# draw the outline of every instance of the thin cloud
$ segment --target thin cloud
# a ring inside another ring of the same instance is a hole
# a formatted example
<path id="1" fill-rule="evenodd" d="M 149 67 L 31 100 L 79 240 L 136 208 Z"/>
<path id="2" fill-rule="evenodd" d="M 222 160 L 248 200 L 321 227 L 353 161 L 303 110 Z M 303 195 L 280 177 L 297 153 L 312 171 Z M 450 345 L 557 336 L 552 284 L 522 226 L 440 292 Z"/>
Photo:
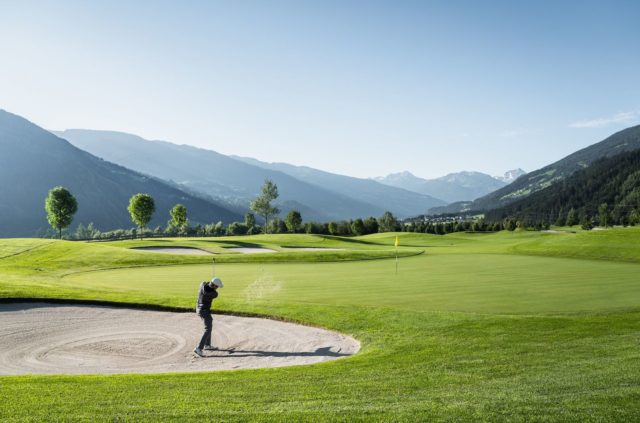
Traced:
<path id="1" fill-rule="evenodd" d="M 527 133 L 526 129 L 519 128 L 517 129 L 507 129 L 499 133 L 498 135 L 503 138 L 513 138 L 521 136 Z"/>
<path id="2" fill-rule="evenodd" d="M 600 128 L 616 124 L 632 124 L 637 123 L 640 118 L 640 111 L 629 111 L 627 112 L 620 112 L 609 117 L 577 121 L 569 124 L 569 127 L 574 128 Z"/>
<path id="3" fill-rule="evenodd" d="M 510 138 L 518 136 L 520 132 L 516 130 L 505 130 L 499 134 L 502 137 L 506 138 Z"/>

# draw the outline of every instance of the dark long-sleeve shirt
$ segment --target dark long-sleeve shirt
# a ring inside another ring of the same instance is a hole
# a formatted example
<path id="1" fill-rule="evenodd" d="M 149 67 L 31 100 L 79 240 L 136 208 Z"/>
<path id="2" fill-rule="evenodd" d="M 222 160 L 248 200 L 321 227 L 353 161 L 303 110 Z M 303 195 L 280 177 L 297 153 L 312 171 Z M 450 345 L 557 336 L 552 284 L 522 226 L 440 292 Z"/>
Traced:
<path id="1" fill-rule="evenodd" d="M 198 298 L 196 308 L 196 312 L 200 313 L 204 311 L 210 311 L 213 299 L 215 299 L 218 295 L 217 290 L 209 286 L 208 282 L 202 282 L 200 286 Z"/>

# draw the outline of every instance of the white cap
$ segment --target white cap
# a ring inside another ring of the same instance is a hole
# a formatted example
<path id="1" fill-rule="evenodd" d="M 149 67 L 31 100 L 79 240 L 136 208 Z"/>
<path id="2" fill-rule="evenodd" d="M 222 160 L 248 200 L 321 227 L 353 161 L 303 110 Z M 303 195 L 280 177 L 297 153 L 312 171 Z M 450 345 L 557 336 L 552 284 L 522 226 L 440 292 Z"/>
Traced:
<path id="1" fill-rule="evenodd" d="M 220 278 L 216 277 L 215 277 L 211 280 L 210 284 L 214 285 L 219 288 L 221 288 L 224 286 L 223 283 Z"/>

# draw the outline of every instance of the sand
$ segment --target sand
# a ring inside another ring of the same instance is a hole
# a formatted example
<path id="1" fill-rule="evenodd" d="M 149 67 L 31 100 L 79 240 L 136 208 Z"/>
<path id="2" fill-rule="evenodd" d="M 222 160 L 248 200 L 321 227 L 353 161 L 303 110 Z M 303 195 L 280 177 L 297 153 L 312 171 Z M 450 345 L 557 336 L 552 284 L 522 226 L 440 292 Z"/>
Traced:
<path id="1" fill-rule="evenodd" d="M 238 248 L 230 248 L 227 250 L 245 254 L 267 253 L 277 253 L 277 251 L 272 249 L 264 248 L 241 247 L 236 247 Z"/>
<path id="2" fill-rule="evenodd" d="M 196 248 L 188 247 L 134 247 L 130 249 L 154 252 L 175 254 L 196 255 L 207 255 L 214 254 L 207 251 Z"/>
<path id="3" fill-rule="evenodd" d="M 286 247 L 290 250 L 296 251 L 341 251 L 345 249 L 336 248 L 332 248 L 312 247 Z"/>
<path id="4" fill-rule="evenodd" d="M 195 313 L 164 312 L 102 306 L 31 303 L 0 304 L 0 375 L 39 374 L 95 374 L 187 372 L 291 366 L 322 362 L 352 355 L 359 350 L 359 343 L 351 337 L 327 330 L 267 319 L 218 315 L 214 315 L 213 343 L 221 349 L 217 351 L 206 351 L 206 357 L 200 359 L 192 351 L 202 334 L 202 322 Z"/>

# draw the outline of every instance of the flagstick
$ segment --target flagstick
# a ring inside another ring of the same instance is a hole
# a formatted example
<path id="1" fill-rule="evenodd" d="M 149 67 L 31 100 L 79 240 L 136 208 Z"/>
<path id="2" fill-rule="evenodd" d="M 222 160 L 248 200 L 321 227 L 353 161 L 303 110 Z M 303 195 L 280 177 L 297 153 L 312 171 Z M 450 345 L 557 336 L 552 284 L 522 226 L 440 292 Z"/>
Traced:
<path id="1" fill-rule="evenodd" d="M 398 272 L 398 249 L 396 245 L 396 253 L 395 270 L 395 271 L 396 276 Z"/>

